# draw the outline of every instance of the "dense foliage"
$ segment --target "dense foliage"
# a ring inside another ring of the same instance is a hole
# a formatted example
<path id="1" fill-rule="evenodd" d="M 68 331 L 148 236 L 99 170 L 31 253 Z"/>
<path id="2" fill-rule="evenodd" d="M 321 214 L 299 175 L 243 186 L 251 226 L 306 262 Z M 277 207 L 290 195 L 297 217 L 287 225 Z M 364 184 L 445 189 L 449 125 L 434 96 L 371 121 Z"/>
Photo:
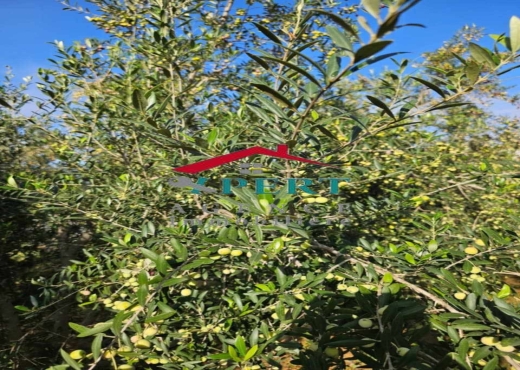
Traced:
<path id="1" fill-rule="evenodd" d="M 91 0 L 93 11 L 68 4 L 66 8 L 86 15 L 87 20 L 108 34 L 105 40 L 87 39 L 69 46 L 57 41 L 53 68 L 40 69 L 38 87 L 47 99 L 37 101 L 9 83 L 0 93 L 0 127 L 2 232 L 0 251 L 4 264 L 2 282 L 7 288 L 0 298 L 7 342 L 0 363 L 18 369 L 261 369 L 341 369 L 361 367 L 376 369 L 519 369 L 520 313 L 514 282 L 519 273 L 520 231 L 520 120 L 491 112 L 485 105 L 496 98 L 518 105 L 518 97 L 509 97 L 500 77 L 519 67 L 520 19 L 513 16 L 507 33 L 493 36 L 493 50 L 477 45 L 481 30 L 467 27 L 437 51 L 425 54 L 421 65 L 410 66 L 400 53 L 385 53 L 391 32 L 402 26 L 398 19 L 419 0 L 363 0 L 360 5 L 311 1 L 277 4 L 269 1 L 225 2 L 162 0 Z M 172 169 L 255 146 L 274 150 L 284 144 L 292 155 L 326 163 L 327 167 L 259 155 L 189 176 Z M 214 190 L 206 191 L 175 185 L 182 175 Z M 377 75 L 365 71 L 377 62 L 393 64 Z M 31 100 L 38 109 L 28 117 L 19 112 Z"/>

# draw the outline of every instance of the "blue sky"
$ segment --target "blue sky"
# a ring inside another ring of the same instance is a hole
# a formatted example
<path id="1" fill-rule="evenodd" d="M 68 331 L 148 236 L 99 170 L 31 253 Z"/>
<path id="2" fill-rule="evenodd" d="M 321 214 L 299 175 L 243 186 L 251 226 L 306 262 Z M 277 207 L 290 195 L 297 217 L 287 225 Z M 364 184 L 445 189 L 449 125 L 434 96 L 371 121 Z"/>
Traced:
<path id="1" fill-rule="evenodd" d="M 69 46 L 73 41 L 96 37 L 103 38 L 104 33 L 95 29 L 82 15 L 69 11 L 62 10 L 63 6 L 56 0 L 0 0 L 0 10 L 3 16 L 0 25 L 0 59 L 3 63 L 2 69 L 5 65 L 11 66 L 18 80 L 25 76 L 36 75 L 37 68 L 51 66 L 47 59 L 54 57 L 54 47 L 48 43 L 58 39 Z M 513 15 L 520 16 L 520 4 L 518 0 L 437 0 L 424 0 L 403 16 L 401 23 L 422 23 L 428 28 L 406 27 L 397 31 L 389 37 L 396 42 L 388 51 L 406 51 L 411 52 L 406 57 L 412 60 L 419 57 L 423 52 L 436 50 L 457 31 L 465 25 L 475 25 L 485 28 L 486 34 L 508 32 L 509 20 Z M 520 84 L 520 72 L 517 70 L 505 76 L 509 85 Z M 481 42 L 486 46 L 493 45 L 486 36 Z M 83 0 L 77 3 L 86 4 Z M 350 4 L 358 4 L 357 0 Z M 520 91 L 517 87 L 514 91 Z"/>

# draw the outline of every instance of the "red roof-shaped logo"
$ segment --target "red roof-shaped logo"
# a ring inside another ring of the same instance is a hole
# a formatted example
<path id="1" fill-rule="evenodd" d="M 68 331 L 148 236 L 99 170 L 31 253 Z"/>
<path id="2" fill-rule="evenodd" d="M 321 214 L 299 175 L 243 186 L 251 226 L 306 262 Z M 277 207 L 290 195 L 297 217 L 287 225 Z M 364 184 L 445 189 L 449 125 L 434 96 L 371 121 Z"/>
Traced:
<path id="1" fill-rule="evenodd" d="M 328 164 L 295 156 L 288 154 L 288 145 L 278 145 L 277 150 L 272 150 L 257 146 L 216 157 L 180 167 L 174 168 L 174 171 L 184 173 L 192 174 L 207 170 L 233 162 L 253 155 L 262 155 L 277 158 L 302 162 L 322 166 L 328 166 Z"/>

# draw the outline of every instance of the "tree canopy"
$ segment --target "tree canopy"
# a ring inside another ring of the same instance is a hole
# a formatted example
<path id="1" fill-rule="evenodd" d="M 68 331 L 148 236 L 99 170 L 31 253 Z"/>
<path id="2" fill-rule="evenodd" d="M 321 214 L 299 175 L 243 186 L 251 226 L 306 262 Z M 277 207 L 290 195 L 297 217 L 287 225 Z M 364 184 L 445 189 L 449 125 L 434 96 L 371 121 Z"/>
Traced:
<path id="1" fill-rule="evenodd" d="M 498 98 L 518 105 L 518 97 L 510 94 L 501 76 L 518 72 L 520 43 L 520 18 L 513 16 L 501 35 L 492 35 L 493 49 L 480 46 L 481 29 L 466 26 L 440 49 L 424 54 L 419 65 L 412 65 L 402 52 L 385 53 L 395 29 L 422 25 L 400 23 L 401 16 L 419 0 L 364 0 L 360 3 L 308 1 L 276 3 L 269 1 L 90 0 L 91 10 L 67 3 L 64 8 L 78 13 L 107 34 L 105 39 L 86 39 L 67 46 L 56 40 L 52 68 L 39 68 L 37 86 L 46 98 L 36 99 L 8 81 L 0 90 L 0 174 L 5 184 L 0 188 L 2 285 L 0 300 L 5 337 L 0 364 L 17 369 L 350 369 L 518 369 L 520 365 L 520 310 L 518 294 L 520 239 L 520 120 L 489 109 L 486 104 Z M 190 175 L 174 169 L 254 147 L 265 148 L 265 153 Z M 371 65 L 391 65 L 378 73 L 367 72 Z M 37 108 L 27 116 L 20 112 L 30 102 Z M 288 154 L 308 161 L 284 160 Z"/>

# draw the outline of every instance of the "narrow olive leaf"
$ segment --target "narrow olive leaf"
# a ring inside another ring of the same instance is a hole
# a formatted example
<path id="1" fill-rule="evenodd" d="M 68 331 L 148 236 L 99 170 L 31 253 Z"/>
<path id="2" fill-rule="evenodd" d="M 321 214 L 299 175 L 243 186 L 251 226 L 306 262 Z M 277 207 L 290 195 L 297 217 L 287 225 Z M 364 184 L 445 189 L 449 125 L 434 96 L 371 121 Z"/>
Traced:
<path id="1" fill-rule="evenodd" d="M 155 111 L 153 115 L 154 120 L 155 119 L 164 111 L 167 106 L 167 105 L 171 103 L 171 93 L 169 93 L 161 104 Z"/>
<path id="2" fill-rule="evenodd" d="M 147 103 L 147 100 L 139 89 L 135 89 L 132 94 L 132 102 L 134 106 L 134 108 L 140 111 L 144 111 L 146 107 Z"/>
<path id="3" fill-rule="evenodd" d="M 93 341 L 91 345 L 92 354 L 94 359 L 100 358 L 99 357 L 101 353 L 102 342 L 104 335 L 105 334 L 98 334 Z"/>
<path id="4" fill-rule="evenodd" d="M 471 85 L 474 85 L 477 81 L 479 77 L 481 70 L 480 66 L 477 63 L 473 62 L 469 62 L 467 66 L 466 66 L 464 70 L 466 75 Z"/>
<path id="5" fill-rule="evenodd" d="M 325 76 L 326 74 L 325 70 L 314 60 L 310 57 L 300 52 L 305 49 L 301 49 L 303 48 L 293 49 L 289 48 L 282 45 L 284 49 L 288 50 L 294 54 L 289 59 L 297 55 L 308 61 L 310 63 L 317 69 Z M 308 45 L 310 44 L 305 44 Z"/>
<path id="6" fill-rule="evenodd" d="M 249 349 L 244 357 L 244 361 L 246 361 L 250 359 L 255 355 L 258 350 L 258 344 L 255 344 L 254 346 Z"/>
<path id="7" fill-rule="evenodd" d="M 7 108 L 14 109 L 2 98 L 0 98 L 0 105 L 1 105 Z"/>
<path id="8" fill-rule="evenodd" d="M 510 34 L 511 50 L 514 54 L 515 53 L 520 50 L 520 20 L 517 16 L 513 16 L 510 21 Z"/>
<path id="9" fill-rule="evenodd" d="M 146 107 L 146 111 L 150 110 L 156 103 L 156 96 L 154 92 L 151 92 L 149 98 L 148 96 Z"/>
<path id="10" fill-rule="evenodd" d="M 469 50 L 471 55 L 476 62 L 486 64 L 491 67 L 492 67 L 496 66 L 495 62 L 491 56 L 490 52 L 487 50 L 474 43 L 469 42 Z"/>
<path id="11" fill-rule="evenodd" d="M 452 55 L 456 57 L 463 65 L 467 65 L 467 63 L 462 57 L 457 54 L 452 52 Z"/>
<path id="12" fill-rule="evenodd" d="M 367 99 L 372 103 L 383 110 L 388 115 L 395 120 L 395 117 L 393 113 L 387 105 L 383 102 L 377 98 L 372 96 L 367 95 Z"/>
<path id="13" fill-rule="evenodd" d="M 317 129 L 325 135 L 334 140 L 338 140 L 336 136 L 331 132 L 323 126 L 322 125 L 318 125 L 314 127 Z"/>
<path id="14" fill-rule="evenodd" d="M 78 333 L 82 333 L 88 330 L 89 330 L 89 328 L 81 325 L 70 322 L 68 324 L 70 328 L 71 328 Z"/>
<path id="15" fill-rule="evenodd" d="M 369 44 L 363 46 L 355 52 L 355 61 L 356 63 L 360 61 L 370 57 L 382 50 L 392 43 L 392 41 L 387 40 L 383 41 L 379 41 Z"/>
<path id="16" fill-rule="evenodd" d="M 471 103 L 447 103 L 449 104 L 444 104 L 440 106 L 438 106 L 431 108 L 425 112 L 427 112 L 443 109 L 460 106 L 468 105 Z"/>
<path id="17" fill-rule="evenodd" d="M 277 91 L 273 89 L 268 86 L 261 84 L 253 83 L 251 85 L 269 95 L 274 99 L 284 104 L 288 107 L 295 109 L 292 103 L 284 96 Z"/>
<path id="18" fill-rule="evenodd" d="M 416 23 L 407 23 L 409 24 L 405 24 L 394 27 L 397 29 L 405 27 L 411 27 L 428 28 L 425 25 Z"/>
<path id="19" fill-rule="evenodd" d="M 278 44 L 282 44 L 281 40 L 273 33 L 268 29 L 264 26 L 256 22 L 252 22 L 258 29 L 258 30 L 271 40 L 276 43 Z"/>
<path id="20" fill-rule="evenodd" d="M 511 40 L 510 38 L 505 36 L 505 34 L 497 35 L 499 34 L 490 34 L 489 36 L 496 42 L 500 43 L 502 45 L 511 51 L 512 50 L 511 45 Z"/>
<path id="21" fill-rule="evenodd" d="M 364 62 L 356 65 L 350 69 L 350 72 L 355 72 L 367 66 L 375 63 L 385 59 L 390 58 L 396 55 L 409 53 L 407 52 L 396 52 L 394 53 L 390 53 L 381 55 L 373 58 L 369 58 Z"/>
<path id="22" fill-rule="evenodd" d="M 486 364 L 482 370 L 494 370 L 499 368 L 499 358 L 495 356 L 494 356 L 492 360 L 491 360 Z"/>
<path id="23" fill-rule="evenodd" d="M 377 32 L 377 36 L 378 38 L 382 38 L 383 36 L 397 28 L 397 24 L 399 19 L 399 13 L 395 13 L 391 15 L 380 25 L 380 26 Z"/>
<path id="24" fill-rule="evenodd" d="M 357 33 L 352 26 L 346 20 L 339 16 L 333 13 L 329 12 L 319 9 L 312 9 L 311 12 L 322 14 L 326 16 L 331 20 L 337 24 L 349 33 L 351 34 L 359 40 L 359 37 Z"/>
<path id="25" fill-rule="evenodd" d="M 341 60 L 338 56 L 334 55 L 329 58 L 329 59 L 327 66 L 326 76 L 328 80 L 332 79 L 337 76 L 338 72 L 339 72 Z"/>
<path id="26" fill-rule="evenodd" d="M 81 370 L 82 368 L 76 361 L 72 359 L 68 353 L 62 349 L 60 349 L 61 356 L 62 356 L 66 363 L 74 369 L 77 370 Z"/>
<path id="27" fill-rule="evenodd" d="M 371 35 L 374 35 L 374 33 L 365 17 L 361 16 L 358 16 L 357 19 L 358 23 Z"/>
<path id="28" fill-rule="evenodd" d="M 270 68 L 267 62 L 266 62 L 261 58 L 255 55 L 251 54 L 247 52 L 245 53 L 252 59 L 262 66 L 264 69 L 269 70 Z"/>
<path id="29" fill-rule="evenodd" d="M 333 41 L 338 47 L 352 51 L 352 45 L 350 40 L 348 36 L 347 36 L 341 31 L 336 27 L 332 26 L 327 26 L 325 27 L 326 29 L 328 34 Z"/>
<path id="30" fill-rule="evenodd" d="M 100 323 L 93 327 L 77 335 L 78 338 L 91 336 L 96 334 L 101 333 L 106 331 L 112 327 L 112 320 L 108 322 Z"/>
<path id="31" fill-rule="evenodd" d="M 10 176 L 7 181 L 7 184 L 11 187 L 18 188 L 18 185 L 16 181 L 13 176 Z"/>
<path id="32" fill-rule="evenodd" d="M 273 124 L 273 122 L 271 118 L 265 111 L 255 104 L 248 102 L 246 102 L 246 106 L 255 113 L 256 113 L 256 115 L 268 123 Z"/>
<path id="33" fill-rule="evenodd" d="M 512 67 L 500 72 L 500 73 L 497 74 L 500 75 L 501 75 L 509 72 L 515 69 L 520 68 L 520 65 L 518 65 L 513 67 Z"/>
<path id="34" fill-rule="evenodd" d="M 271 57 L 263 57 L 266 59 L 270 60 L 275 61 L 285 66 L 302 75 L 306 77 L 311 81 L 320 86 L 320 84 L 318 80 L 311 74 L 307 71 L 300 67 L 286 61 L 279 59 Z"/>
<path id="35" fill-rule="evenodd" d="M 377 19 L 379 19 L 380 9 L 380 0 L 362 0 L 361 3 L 362 5 L 368 13 L 372 16 Z"/>
<path id="36" fill-rule="evenodd" d="M 258 95 L 255 94 L 256 98 L 263 104 L 263 106 L 269 110 L 277 116 L 284 119 L 288 119 L 287 115 L 284 112 L 278 105 L 271 100 L 263 97 L 258 94 Z"/>
<path id="37" fill-rule="evenodd" d="M 445 92 L 437 86 L 430 82 L 419 78 L 414 77 L 410 77 L 413 79 L 417 81 L 434 91 L 442 97 L 445 98 Z"/>
<path id="38" fill-rule="evenodd" d="M 352 127 L 352 131 L 350 134 L 350 141 L 348 142 L 353 143 L 359 136 L 359 134 L 364 130 L 360 127 L 356 125 L 357 126 Z"/>
<path id="39" fill-rule="evenodd" d="M 408 1 L 406 5 L 399 10 L 399 14 L 403 14 L 404 13 L 410 9 L 414 6 L 418 4 L 421 0 L 411 0 L 413 1 Z"/>

